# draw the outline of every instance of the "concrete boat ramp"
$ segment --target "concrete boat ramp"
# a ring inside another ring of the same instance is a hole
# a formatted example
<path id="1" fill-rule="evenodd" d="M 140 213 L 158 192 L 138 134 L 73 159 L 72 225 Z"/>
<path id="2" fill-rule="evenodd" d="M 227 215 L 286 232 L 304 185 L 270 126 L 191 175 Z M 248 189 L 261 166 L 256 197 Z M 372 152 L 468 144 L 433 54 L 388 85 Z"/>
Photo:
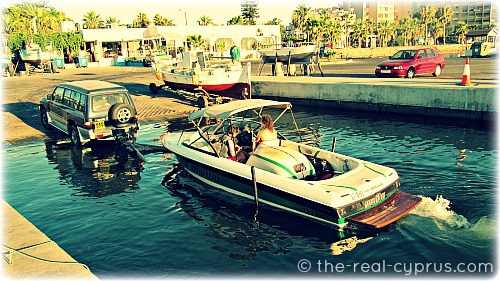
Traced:
<path id="1" fill-rule="evenodd" d="M 1 200 L 3 232 L 2 243 L 2 253 L 3 257 L 2 266 L 2 276 L 9 278 L 31 278 L 42 279 L 53 278 L 90 279 L 94 280 L 98 279 L 89 269 L 86 265 L 78 262 L 62 249 L 53 241 L 43 233 L 9 205 L 3 198 Z"/>

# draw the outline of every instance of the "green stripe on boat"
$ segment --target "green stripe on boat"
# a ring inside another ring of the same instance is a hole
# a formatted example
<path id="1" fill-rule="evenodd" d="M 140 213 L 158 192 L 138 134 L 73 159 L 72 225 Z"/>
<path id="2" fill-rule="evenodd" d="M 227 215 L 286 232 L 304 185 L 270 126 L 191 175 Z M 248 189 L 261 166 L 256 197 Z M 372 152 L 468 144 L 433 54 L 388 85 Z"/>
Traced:
<path id="1" fill-rule="evenodd" d="M 365 167 L 370 170 L 383 176 L 386 177 L 386 175 L 378 171 L 374 170 L 375 169 L 368 167 L 365 163 Z"/>
<path id="2" fill-rule="evenodd" d="M 317 156 L 320 152 L 320 150 L 316 150 L 318 151 L 314 154 L 315 159 Z"/>
<path id="3" fill-rule="evenodd" d="M 268 158 L 262 156 L 257 154 L 253 154 L 253 156 L 255 156 L 261 159 L 277 166 L 284 170 L 291 175 L 293 179 L 297 179 L 297 178 L 294 173 L 285 166 L 278 162 Z"/>
<path id="4" fill-rule="evenodd" d="M 347 186 L 343 186 L 337 185 L 329 184 L 326 186 L 331 186 L 335 187 L 346 188 L 351 189 L 355 191 L 357 191 L 357 189 L 353 187 Z"/>

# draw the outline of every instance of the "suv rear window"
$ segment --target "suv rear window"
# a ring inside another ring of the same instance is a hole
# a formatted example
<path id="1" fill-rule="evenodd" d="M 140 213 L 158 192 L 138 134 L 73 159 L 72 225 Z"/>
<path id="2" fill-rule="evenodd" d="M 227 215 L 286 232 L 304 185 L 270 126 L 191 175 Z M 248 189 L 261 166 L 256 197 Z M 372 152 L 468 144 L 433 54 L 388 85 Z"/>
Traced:
<path id="1" fill-rule="evenodd" d="M 105 93 L 107 94 L 103 94 L 95 95 L 91 96 L 91 108 L 92 112 L 104 112 L 108 111 L 110 107 L 114 104 L 119 103 L 125 103 L 129 104 L 130 103 L 126 97 L 124 93 Z"/>

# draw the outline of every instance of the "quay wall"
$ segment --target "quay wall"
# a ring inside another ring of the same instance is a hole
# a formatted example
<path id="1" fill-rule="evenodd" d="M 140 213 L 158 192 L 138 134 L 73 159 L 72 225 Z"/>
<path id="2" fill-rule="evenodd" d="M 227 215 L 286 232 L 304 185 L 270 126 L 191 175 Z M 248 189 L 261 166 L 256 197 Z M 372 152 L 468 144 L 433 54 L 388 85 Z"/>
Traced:
<path id="1" fill-rule="evenodd" d="M 412 115 L 419 115 L 433 117 L 447 117 L 461 119 L 493 121 L 497 110 L 495 103 L 496 84 L 492 83 L 485 83 L 469 86 L 461 86 L 446 80 L 412 79 L 383 79 L 379 80 L 359 78 L 331 78 L 309 77 L 258 77 L 252 77 L 252 96 L 256 98 L 261 97 L 282 100 L 290 100 L 292 104 L 344 110 L 374 111 L 381 113 L 392 113 Z"/>

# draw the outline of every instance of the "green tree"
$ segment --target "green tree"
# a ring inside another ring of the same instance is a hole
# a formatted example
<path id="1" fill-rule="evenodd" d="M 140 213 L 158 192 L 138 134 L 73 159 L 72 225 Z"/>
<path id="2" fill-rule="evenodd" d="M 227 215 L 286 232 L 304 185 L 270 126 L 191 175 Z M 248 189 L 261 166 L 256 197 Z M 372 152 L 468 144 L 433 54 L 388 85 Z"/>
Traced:
<path id="1" fill-rule="evenodd" d="M 256 23 L 256 19 L 259 18 L 259 13 L 258 2 L 254 0 L 245 0 L 241 5 L 241 13 L 243 21 L 246 25 L 255 25 Z"/>
<path id="2" fill-rule="evenodd" d="M 454 28 L 454 32 L 453 30 L 454 35 L 458 37 L 459 40 L 458 40 L 460 44 L 466 44 L 466 39 L 465 35 L 469 30 L 469 29 L 467 25 L 464 21 L 458 21 Z"/>
<path id="3" fill-rule="evenodd" d="M 302 4 L 295 9 L 292 14 L 292 23 L 295 28 L 298 28 L 301 33 L 304 33 L 306 28 L 307 22 L 307 21 L 311 16 L 311 8 L 307 7 L 303 4 Z"/>
<path id="4" fill-rule="evenodd" d="M 213 24 L 213 19 L 209 17 L 205 16 L 207 15 L 202 15 L 204 16 L 201 16 L 199 21 L 197 21 L 200 26 L 207 26 L 211 24 L 212 26 Z"/>
<path id="5" fill-rule="evenodd" d="M 244 25 L 243 18 L 239 15 L 237 16 L 235 16 L 228 21 L 227 20 L 227 25 Z"/>
<path id="6" fill-rule="evenodd" d="M 341 24 L 337 21 L 329 21 L 325 27 L 325 34 L 324 32 L 325 39 L 333 45 L 338 45 L 338 43 L 341 39 L 341 35 L 343 34 L 343 28 Z"/>
<path id="7" fill-rule="evenodd" d="M 145 13 L 139 12 L 139 13 L 136 17 L 133 22 L 133 27 L 138 28 L 147 28 L 151 23 L 151 21 L 150 21 Z"/>
<path id="8" fill-rule="evenodd" d="M 305 30 L 308 35 L 308 40 L 315 43 L 315 44 L 319 44 L 320 37 L 321 39 L 323 35 L 323 30 L 322 25 L 320 20 L 315 18 L 309 18 L 306 23 L 306 30 Z"/>
<path id="9" fill-rule="evenodd" d="M 59 31 L 60 27 L 60 22 L 68 19 L 63 12 L 59 12 L 52 7 L 48 6 L 45 2 L 22 2 L 24 3 L 16 4 L 7 8 L 2 9 L 3 18 L 2 19 L 3 32 L 6 34 L 11 34 L 15 32 L 34 32 L 36 27 L 37 33 L 43 34 L 55 32 Z"/>
<path id="10" fill-rule="evenodd" d="M 428 44 L 427 39 L 429 33 L 428 30 L 428 25 L 436 20 L 436 16 L 437 8 L 434 4 L 425 4 L 421 6 L 420 11 L 420 18 L 425 25 L 425 37 L 424 35 L 426 45 Z"/>
<path id="11" fill-rule="evenodd" d="M 352 27 L 353 31 L 351 35 L 352 38 L 358 42 L 356 47 L 360 48 L 361 47 L 364 40 L 366 40 L 369 34 L 368 29 L 365 23 L 364 23 L 362 19 L 358 19 Z"/>
<path id="12" fill-rule="evenodd" d="M 172 19 L 166 18 L 168 17 L 162 17 L 160 14 L 156 13 L 153 19 L 153 24 L 157 26 L 172 26 L 174 25 Z"/>
<path id="13" fill-rule="evenodd" d="M 349 47 L 350 46 L 349 39 L 349 31 L 350 23 L 354 16 L 354 15 L 348 12 L 346 12 L 341 15 L 342 20 L 345 34 L 345 38 L 346 42 L 345 47 Z"/>
<path id="14" fill-rule="evenodd" d="M 193 48 L 203 47 L 205 44 L 205 42 L 201 35 L 191 35 L 187 37 L 187 41 L 190 47 Z"/>
<path id="15" fill-rule="evenodd" d="M 446 24 L 448 24 L 452 19 L 453 13 L 452 9 L 448 6 L 442 6 L 438 8 L 436 15 L 438 21 L 443 27 L 443 44 L 446 44 Z"/>
<path id="16" fill-rule="evenodd" d="M 100 15 L 97 14 L 93 11 L 89 11 L 84 15 L 83 22 L 83 28 L 90 29 L 94 29 L 103 28 L 104 26 L 104 20 L 101 19 Z"/>
<path id="17" fill-rule="evenodd" d="M 377 30 L 378 36 L 383 43 L 382 46 L 386 48 L 388 44 L 387 44 L 390 39 L 391 41 L 392 36 L 394 33 L 395 28 L 393 23 L 387 20 L 386 20 L 379 22 Z"/>
<path id="18" fill-rule="evenodd" d="M 411 18 L 403 18 L 397 25 L 396 29 L 398 36 L 402 37 L 404 41 L 404 46 L 408 46 L 409 44 L 410 39 L 412 39 L 413 30 L 414 26 Z"/>

